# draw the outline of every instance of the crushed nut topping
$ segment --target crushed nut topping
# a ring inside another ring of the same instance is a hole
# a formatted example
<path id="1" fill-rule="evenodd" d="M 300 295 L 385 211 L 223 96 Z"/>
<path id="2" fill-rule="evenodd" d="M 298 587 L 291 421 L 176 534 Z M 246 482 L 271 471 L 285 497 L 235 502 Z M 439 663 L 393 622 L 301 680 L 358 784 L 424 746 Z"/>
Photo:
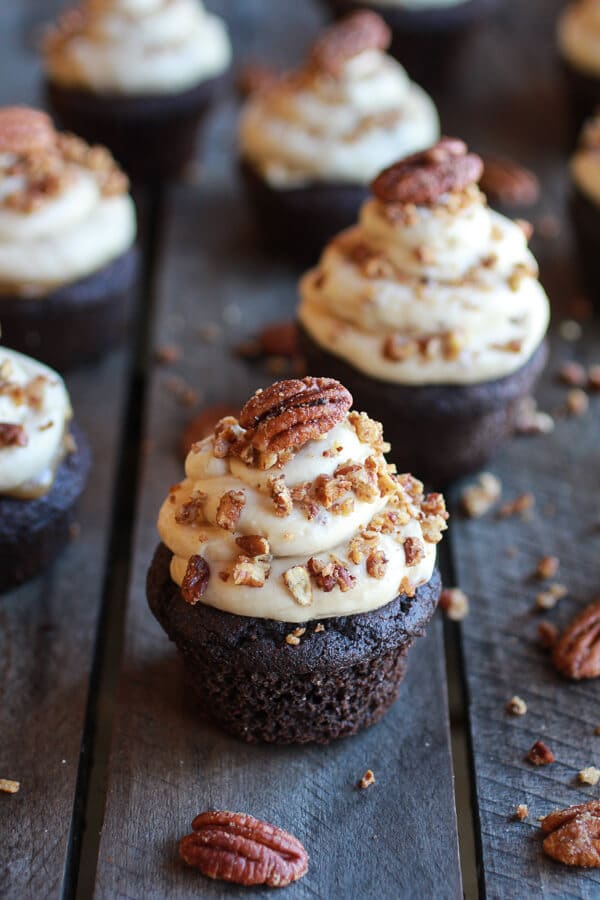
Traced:
<path id="1" fill-rule="evenodd" d="M 270 573 L 270 565 L 271 559 L 270 555 L 265 555 L 254 557 L 249 557 L 244 555 L 240 555 L 235 562 L 231 573 L 234 584 L 255 588 L 259 588 L 263 586 Z"/>
<path id="2" fill-rule="evenodd" d="M 583 784 L 594 786 L 597 785 L 600 780 L 600 769 L 593 766 L 588 766 L 578 772 L 578 781 Z"/>
<path id="3" fill-rule="evenodd" d="M 528 753 L 526 759 L 535 766 L 541 766 L 548 765 L 555 762 L 555 756 L 548 746 L 543 742 L 538 740 L 533 744 Z"/>
<path id="4" fill-rule="evenodd" d="M 371 769 L 367 769 L 361 779 L 358 786 L 362 789 L 366 789 L 376 783 L 376 780 L 373 772 Z"/>
<path id="5" fill-rule="evenodd" d="M 246 500 L 244 491 L 238 490 L 229 490 L 221 498 L 218 505 L 216 516 L 216 522 L 218 526 L 229 531 L 234 530 L 240 518 L 243 507 L 244 508 Z"/>
<path id="6" fill-rule="evenodd" d="M 532 510 L 535 504 L 535 498 L 531 492 L 526 492 L 519 495 L 512 500 L 507 502 L 500 507 L 497 514 L 499 518 L 507 518 L 516 515 L 526 516 Z"/>
<path id="7" fill-rule="evenodd" d="M 515 695 L 508 702 L 506 706 L 506 710 L 509 714 L 517 716 L 521 716 L 526 714 L 527 710 L 527 705 L 523 699 Z"/>
<path id="8" fill-rule="evenodd" d="M 500 480 L 494 475 L 488 472 L 484 472 L 479 475 L 476 483 L 467 487 L 463 492 L 461 496 L 461 503 L 463 510 L 468 517 L 473 518 L 479 518 L 488 512 L 501 497 L 502 487 Z"/>
<path id="9" fill-rule="evenodd" d="M 518 804 L 515 810 L 514 818 L 519 821 L 525 821 L 528 817 L 529 813 L 528 806 L 525 804 Z"/>
<path id="10" fill-rule="evenodd" d="M 538 610 L 546 610 L 554 608 L 560 599 L 567 595 L 568 591 L 566 586 L 558 583 L 554 583 L 545 591 L 541 592 L 536 595 L 535 605 Z"/>
<path id="11" fill-rule="evenodd" d="M 208 496 L 203 492 L 197 490 L 192 493 L 189 499 L 182 504 L 175 515 L 175 520 L 178 524 L 193 525 L 204 523 L 203 506 Z"/>
<path id="12" fill-rule="evenodd" d="M 555 556 L 544 556 L 539 561 L 535 573 L 536 577 L 543 581 L 556 575 L 559 568 L 559 559 Z"/>
<path id="13" fill-rule="evenodd" d="M 270 547 L 267 538 L 259 535 L 244 535 L 235 538 L 236 543 L 243 551 L 247 556 L 254 557 L 268 555 L 270 554 Z"/>
<path id="14" fill-rule="evenodd" d="M 342 592 L 346 592 L 355 587 L 356 579 L 343 564 L 332 556 L 329 561 L 325 561 L 313 556 L 308 560 L 307 567 L 309 573 L 314 578 L 318 588 L 326 592 L 330 592 L 337 586 Z"/>
<path id="15" fill-rule="evenodd" d="M 469 611 L 469 598 L 460 588 L 445 588 L 442 592 L 440 598 L 440 607 L 445 613 L 448 618 L 453 621 L 460 621 L 468 615 Z"/>
<path id="16" fill-rule="evenodd" d="M 269 478 L 269 485 L 276 515 L 280 517 L 286 517 L 292 512 L 293 506 L 292 498 L 282 475 Z"/>
<path id="17" fill-rule="evenodd" d="M 282 577 L 295 602 L 302 606 L 310 606 L 313 600 L 312 587 L 309 574 L 307 568 L 301 565 L 296 565 L 284 572 Z"/>
<path id="18" fill-rule="evenodd" d="M 0 422 L 0 448 L 15 446 L 23 447 L 28 445 L 28 437 L 24 427 L 18 424 Z"/>
<path id="19" fill-rule="evenodd" d="M 383 440 L 383 429 L 382 424 L 372 419 L 364 412 L 357 412 L 353 410 L 348 415 L 348 422 L 355 430 L 360 442 L 369 444 L 375 452 L 384 453 L 390 451 L 390 445 Z"/>
<path id="20" fill-rule="evenodd" d="M 382 550 L 372 550 L 369 554 L 366 561 L 366 570 L 368 575 L 373 578 L 380 579 L 384 577 L 388 561 Z"/>
<path id="21" fill-rule="evenodd" d="M 289 645 L 294 646 L 298 646 L 300 643 L 300 638 L 304 635 L 306 631 L 306 627 L 298 627 L 292 632 L 286 635 L 285 641 Z"/>
<path id="22" fill-rule="evenodd" d="M 409 567 L 416 565 L 425 557 L 425 548 L 423 542 L 418 538 L 407 537 L 403 542 L 406 564 Z"/>
<path id="23" fill-rule="evenodd" d="M 14 794 L 18 792 L 20 788 L 20 782 L 13 780 L 8 779 L 0 778 L 0 792 Z"/>
<path id="24" fill-rule="evenodd" d="M 589 407 L 589 397 L 583 389 L 579 388 L 574 388 L 567 393 L 565 408 L 568 415 L 577 416 L 585 415 Z"/>

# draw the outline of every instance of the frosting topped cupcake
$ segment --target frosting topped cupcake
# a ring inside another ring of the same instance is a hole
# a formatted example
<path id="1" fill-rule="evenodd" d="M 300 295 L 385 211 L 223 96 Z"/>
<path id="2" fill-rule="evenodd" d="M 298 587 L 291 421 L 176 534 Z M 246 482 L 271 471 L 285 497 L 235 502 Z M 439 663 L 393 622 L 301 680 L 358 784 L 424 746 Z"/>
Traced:
<path id="1" fill-rule="evenodd" d="M 568 4 L 560 17 L 558 27 L 558 43 L 561 54 L 569 63 L 577 69 L 595 77 L 600 77 L 600 3 L 596 0 L 577 0 Z"/>
<path id="2" fill-rule="evenodd" d="M 316 181 L 366 183 L 383 167 L 403 153 L 409 153 L 429 145 L 439 134 L 438 118 L 433 102 L 421 88 L 411 81 L 402 66 L 385 52 L 390 42 L 390 31 L 381 18 L 374 13 L 362 11 L 327 29 L 314 45 L 303 68 L 280 79 L 251 97 L 242 113 L 240 139 L 242 156 L 273 186 L 292 187 Z"/>
<path id="3" fill-rule="evenodd" d="M 130 248 L 134 242 L 136 231 L 135 209 L 128 192 L 128 182 L 108 151 L 98 146 L 91 147 L 72 135 L 55 132 L 49 117 L 44 113 L 24 107 L 0 108 L 0 293 L 15 296 L 37 296 L 89 275 L 98 270 Z"/>
<path id="4" fill-rule="evenodd" d="M 47 71 L 53 82 L 73 88 L 79 87 L 93 92 L 138 95 L 175 93 L 193 87 L 206 80 L 221 74 L 228 67 L 231 57 L 231 48 L 224 21 L 206 11 L 200 0 L 88 0 L 81 8 L 67 12 L 48 36 L 44 48 Z"/>
<path id="5" fill-rule="evenodd" d="M 56 470 L 69 448 L 68 424 L 72 416 L 69 397 L 62 379 L 51 369 L 33 359 L 4 347 L 0 346 L 0 495 L 29 499 L 46 494 L 52 486 Z"/>
<path id="6" fill-rule="evenodd" d="M 423 485 L 410 475 L 397 475 L 383 455 L 389 447 L 383 441 L 381 425 L 362 413 L 350 411 L 352 399 L 346 388 L 332 379 L 310 377 L 277 383 L 253 396 L 237 418 L 222 418 L 211 436 L 193 446 L 186 460 L 186 478 L 171 490 L 159 513 L 158 527 L 162 540 L 172 552 L 171 577 L 188 603 L 201 602 L 231 614 L 291 622 L 357 614 L 384 606 L 401 593 L 412 596 L 416 588 L 430 580 L 435 564 L 435 546 L 447 524 L 444 500 L 440 494 L 423 495 Z"/>
<path id="7" fill-rule="evenodd" d="M 575 185 L 579 190 L 596 204 L 600 204 L 600 113 L 587 121 L 581 133 L 578 147 L 571 159 L 570 164 L 571 177 Z"/>
<path id="8" fill-rule="evenodd" d="M 314 342 L 371 377 L 403 384 L 465 384 L 504 377 L 520 368 L 542 343 L 549 319 L 549 302 L 537 278 L 537 265 L 527 246 L 526 229 L 489 208 L 477 184 L 484 168 L 479 157 L 468 153 L 463 141 L 446 138 L 429 150 L 410 156 L 381 173 L 372 185 L 373 197 L 362 206 L 358 224 L 342 233 L 328 244 L 317 267 L 306 274 L 300 284 L 299 320 Z"/>

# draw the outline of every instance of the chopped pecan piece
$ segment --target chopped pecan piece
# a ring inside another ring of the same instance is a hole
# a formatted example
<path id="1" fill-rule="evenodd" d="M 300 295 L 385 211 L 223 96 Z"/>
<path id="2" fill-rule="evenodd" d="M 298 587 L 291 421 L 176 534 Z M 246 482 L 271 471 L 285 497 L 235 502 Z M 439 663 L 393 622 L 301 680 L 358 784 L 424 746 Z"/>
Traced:
<path id="1" fill-rule="evenodd" d="M 275 514 L 280 517 L 286 517 L 292 512 L 293 506 L 293 502 L 289 490 L 285 484 L 284 477 L 280 475 L 269 478 L 269 485 L 274 506 L 275 506 Z"/>
<path id="2" fill-rule="evenodd" d="M 0 447 L 18 446 L 23 447 L 28 444 L 28 437 L 24 427 L 18 424 L 0 422 Z"/>
<path id="3" fill-rule="evenodd" d="M 237 420 L 233 419 L 234 409 L 230 406 L 221 404 L 206 408 L 189 422 L 181 437 L 181 449 L 184 459 L 192 448 L 201 441 L 211 435 L 224 419 L 237 424 Z M 213 446 L 213 455 L 223 458 L 228 454 L 229 444 L 221 437 L 215 436 Z"/>
<path id="4" fill-rule="evenodd" d="M 376 783 L 376 780 L 373 772 L 371 769 L 367 769 L 361 779 L 358 786 L 362 789 L 366 789 Z"/>
<path id="5" fill-rule="evenodd" d="M 539 561 L 534 575 L 541 580 L 545 580 L 552 577 L 557 573 L 559 566 L 559 559 L 555 556 L 544 556 Z"/>
<path id="6" fill-rule="evenodd" d="M 306 627 L 298 627 L 292 632 L 286 635 L 285 639 L 287 644 L 293 646 L 298 646 L 300 643 L 300 638 L 304 635 L 306 631 Z"/>
<path id="7" fill-rule="evenodd" d="M 517 716 L 521 716 L 526 714 L 527 710 L 527 706 L 524 700 L 518 696 L 514 695 L 509 701 L 506 706 L 506 710 L 509 714 Z"/>
<path id="8" fill-rule="evenodd" d="M 247 556 L 254 557 L 267 555 L 271 552 L 268 540 L 264 537 L 260 535 L 244 535 L 236 538 L 236 543 L 244 552 Z"/>
<path id="9" fill-rule="evenodd" d="M 193 555 L 189 559 L 185 575 L 180 588 L 183 599 L 191 605 L 195 605 L 205 593 L 208 583 L 210 572 L 209 566 L 205 559 L 199 555 Z"/>
<path id="10" fill-rule="evenodd" d="M 0 792 L 13 794 L 18 792 L 20 788 L 20 782 L 13 780 L 0 778 Z"/>
<path id="11" fill-rule="evenodd" d="M 425 548 L 423 543 L 419 538 L 407 537 L 403 543 L 406 565 L 410 567 L 419 563 L 425 557 Z"/>
<path id="12" fill-rule="evenodd" d="M 198 815 L 192 823 L 193 832 L 182 839 L 179 846 L 180 857 L 188 864 L 209 877 L 248 886 L 263 884 L 272 887 L 284 887 L 303 876 L 308 868 L 308 855 L 302 844 L 288 832 L 243 813 L 222 811 L 210 811 Z"/>
<path id="13" fill-rule="evenodd" d="M 375 452 L 388 452 L 391 446 L 383 440 L 383 427 L 380 423 L 372 419 L 364 412 L 351 411 L 348 415 L 348 421 L 355 430 L 360 442 L 369 444 Z"/>
<path id="14" fill-rule="evenodd" d="M 516 808 L 514 816 L 518 821 L 524 821 L 528 818 L 529 812 L 528 808 L 526 804 L 519 804 Z"/>
<path id="15" fill-rule="evenodd" d="M 419 353 L 419 345 L 418 341 L 401 334 L 391 334 L 384 339 L 382 349 L 382 355 L 387 359 L 393 362 L 400 362 L 413 357 Z"/>
<path id="16" fill-rule="evenodd" d="M 536 741 L 530 749 L 527 755 L 527 760 L 537 766 L 542 766 L 550 764 L 555 761 L 555 757 L 553 753 L 547 745 L 541 741 Z"/>
<path id="17" fill-rule="evenodd" d="M 511 501 L 508 501 L 501 506 L 497 514 L 499 518 L 507 518 L 516 515 L 523 515 L 529 513 L 535 504 L 535 498 L 531 492 L 526 492 L 519 495 Z"/>
<path id="18" fill-rule="evenodd" d="M 567 414 L 575 416 L 580 416 L 585 414 L 589 407 L 589 398 L 586 392 L 580 388 L 574 388 L 568 392 L 565 406 Z"/>
<path id="19" fill-rule="evenodd" d="M 468 517 L 473 518 L 477 518 L 482 516 L 489 511 L 501 496 L 502 488 L 500 480 L 492 474 L 487 472 L 482 472 L 479 476 L 476 483 L 467 487 L 463 492 L 461 496 L 461 503 L 463 510 Z"/>
<path id="20" fill-rule="evenodd" d="M 383 551 L 381 550 L 372 550 L 369 554 L 366 561 L 366 570 L 368 575 L 373 578 L 380 579 L 384 577 L 388 561 Z"/>
<path id="21" fill-rule="evenodd" d="M 178 524 L 192 525 L 204 523 L 203 506 L 207 498 L 206 494 L 200 491 L 194 491 L 188 500 L 182 504 L 175 515 L 175 519 Z"/>
<path id="22" fill-rule="evenodd" d="M 270 561 L 271 557 L 267 555 L 254 557 L 251 558 L 240 554 L 234 565 L 232 572 L 232 579 L 235 584 L 255 588 L 259 588 L 263 586 L 270 572 Z"/>
<path id="23" fill-rule="evenodd" d="M 220 499 L 217 510 L 216 517 L 216 523 L 220 527 L 230 531 L 234 530 L 239 520 L 246 501 L 245 494 L 243 490 L 229 490 Z"/>
<path id="24" fill-rule="evenodd" d="M 460 621 L 468 615 L 469 611 L 469 600 L 467 595 L 459 588 L 445 588 L 442 592 L 440 598 L 440 607 L 445 613 L 448 618 L 453 621 Z"/>
<path id="25" fill-rule="evenodd" d="M 306 567 L 301 565 L 297 565 L 292 567 L 283 573 L 283 580 L 295 601 L 302 606 L 311 606 L 313 599 L 312 588 L 308 571 Z"/>
<path id="26" fill-rule="evenodd" d="M 318 587 L 325 592 L 330 592 L 337 586 L 342 592 L 346 592 L 354 587 L 356 583 L 356 579 L 344 565 L 332 559 L 326 562 L 315 557 L 311 557 L 308 561 L 307 566 L 310 575 L 313 576 Z"/>
<path id="27" fill-rule="evenodd" d="M 556 667 L 561 673 L 572 679 L 594 678 L 600 676 L 600 599 L 585 608 L 567 627 L 554 647 L 553 660 Z"/>
<path id="28" fill-rule="evenodd" d="M 360 10 L 351 14 L 324 30 L 313 46 L 309 58 L 309 64 L 319 71 L 334 76 L 338 76 L 349 59 L 367 50 L 373 49 L 386 50 L 391 42 L 391 32 L 382 18 L 373 11 Z"/>
<path id="29" fill-rule="evenodd" d="M 579 783 L 593 786 L 597 785 L 600 780 L 600 769 L 593 766 L 588 766 L 578 772 L 578 779 Z"/>
<path id="30" fill-rule="evenodd" d="M 226 458 L 239 437 L 236 430 L 239 421 L 233 416 L 225 416 L 217 422 L 214 428 L 213 447 L 213 455 L 217 458 Z"/>
<path id="31" fill-rule="evenodd" d="M 566 865 L 586 867 L 600 867 L 600 801 L 591 801 L 587 803 L 575 805 L 565 809 L 554 811 L 542 819 L 541 826 L 543 832 L 547 835 L 543 843 L 544 852 L 552 858 Z"/>

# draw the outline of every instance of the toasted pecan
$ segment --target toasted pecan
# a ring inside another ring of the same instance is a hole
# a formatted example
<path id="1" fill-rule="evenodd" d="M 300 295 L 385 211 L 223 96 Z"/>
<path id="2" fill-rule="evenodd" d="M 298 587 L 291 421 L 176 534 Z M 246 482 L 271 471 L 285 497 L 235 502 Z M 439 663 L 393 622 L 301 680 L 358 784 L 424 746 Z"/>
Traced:
<path id="1" fill-rule="evenodd" d="M 28 441 L 28 437 L 24 427 L 20 424 L 0 422 L 0 448 L 12 446 L 18 446 L 22 447 L 27 445 Z"/>
<path id="2" fill-rule="evenodd" d="M 288 449 L 297 449 L 310 440 L 321 437 L 342 421 L 352 404 L 352 396 L 340 383 L 330 378 L 307 377 L 278 382 L 255 394 L 242 409 L 239 420 L 241 425 L 249 431 L 252 445 L 260 452 L 278 452 Z"/>
<path id="3" fill-rule="evenodd" d="M 39 150 L 50 146 L 54 142 L 55 134 L 51 119 L 46 113 L 24 106 L 13 106 L 0 109 L 0 153 L 13 153 L 17 154 Z"/>
<path id="4" fill-rule="evenodd" d="M 191 605 L 195 605 L 205 593 L 210 574 L 209 566 L 205 559 L 199 555 L 193 555 L 189 559 L 185 575 L 181 585 L 181 593 L 185 601 Z"/>
<path id="5" fill-rule="evenodd" d="M 541 827 L 546 836 L 543 842 L 544 852 L 553 859 L 566 865 L 585 867 L 600 867 L 600 801 L 591 801 L 587 803 L 575 805 L 562 810 L 556 810 L 542 819 Z"/>
<path id="6" fill-rule="evenodd" d="M 428 149 L 408 156 L 383 170 L 371 184 L 371 190 L 378 199 L 384 203 L 431 205 L 442 195 L 452 191 L 459 191 L 479 181 L 483 171 L 483 162 L 478 155 L 467 152 L 467 146 L 462 140 L 442 136 L 440 141 Z"/>
<path id="7" fill-rule="evenodd" d="M 324 30 L 312 47 L 308 63 L 320 71 L 334 76 L 338 76 L 347 60 L 367 50 L 387 50 L 391 41 L 391 31 L 384 21 L 376 12 L 361 10 L 351 14 Z"/>
<path id="8" fill-rule="evenodd" d="M 553 661 L 556 667 L 560 672 L 568 677 L 576 680 L 600 676 L 600 598 L 587 607 L 573 619 L 560 637 L 553 650 Z"/>

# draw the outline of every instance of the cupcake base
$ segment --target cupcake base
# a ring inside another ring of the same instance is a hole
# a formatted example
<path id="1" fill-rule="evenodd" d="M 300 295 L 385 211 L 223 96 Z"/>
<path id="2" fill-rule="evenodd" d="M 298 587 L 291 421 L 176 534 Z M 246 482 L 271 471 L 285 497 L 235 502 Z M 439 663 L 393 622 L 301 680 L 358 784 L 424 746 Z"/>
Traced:
<path id="1" fill-rule="evenodd" d="M 53 368 L 63 371 L 94 359 L 121 343 L 125 339 L 131 314 L 133 285 L 137 274 L 138 256 L 136 248 L 132 248 L 115 260 L 91 275 L 56 290 L 45 296 L 34 298 L 0 296 L 0 320 L 2 327 L 2 340 L 11 348 L 35 357 Z"/>
<path id="2" fill-rule="evenodd" d="M 415 471 L 431 485 L 440 486 L 479 468 L 494 455 L 497 448 L 512 432 L 520 401 L 531 392 L 547 358 L 547 345 L 543 343 L 523 367 L 505 378 L 468 385 L 397 385 L 367 376 L 322 348 L 300 327 L 300 348 L 307 362 L 308 371 L 339 380 L 352 393 L 355 408 L 368 410 L 371 417 L 383 423 L 385 436 L 392 446 L 391 458 L 400 471 Z"/>
<path id="3" fill-rule="evenodd" d="M 570 116 L 569 146 L 575 146 L 577 142 L 581 129 L 586 119 L 593 115 L 600 105 L 600 79 L 588 74 L 579 71 L 573 67 L 566 61 L 562 60 L 563 77 L 567 93 Z"/>
<path id="4" fill-rule="evenodd" d="M 323 182 L 300 187 L 277 189 L 269 185 L 247 161 L 241 161 L 240 168 L 243 183 L 263 240 L 269 250 L 287 255 L 303 265 L 315 262 L 327 242 L 336 234 L 355 223 L 361 205 L 369 195 L 368 186 L 345 183 L 340 184 Z"/>
<path id="5" fill-rule="evenodd" d="M 70 529 L 75 520 L 77 503 L 85 487 L 91 464 L 91 452 L 83 432 L 72 422 L 71 431 L 77 449 L 65 458 L 57 470 L 53 486 L 45 496 L 30 501 L 0 496 L 0 593 L 5 592 L 34 577 L 51 564 L 71 538 Z"/>
<path id="6" fill-rule="evenodd" d="M 222 90 L 227 78 L 223 75 L 205 81 L 195 87 L 179 93 L 166 95 L 126 96 L 119 94 L 96 94 L 90 91 L 69 88 L 52 82 L 46 83 L 46 93 L 49 106 L 62 127 L 77 134 L 90 143 L 98 143 L 107 146 L 128 174 L 135 180 L 154 181 L 177 176 L 194 156 L 200 123 Z"/>
<path id="7" fill-rule="evenodd" d="M 600 207 L 575 187 L 570 199 L 570 210 L 576 238 L 577 252 L 589 297 L 596 309 L 600 311 Z"/>
<path id="8" fill-rule="evenodd" d="M 356 0 L 325 0 L 325 4 L 339 17 L 367 8 L 376 12 L 386 21 L 392 32 L 391 52 L 407 70 L 411 77 L 426 88 L 433 90 L 441 88 L 446 80 L 451 65 L 455 61 L 461 40 L 469 29 L 494 11 L 498 4 L 497 0 L 469 0 L 453 5 L 419 10 L 403 8 Z"/>
<path id="9" fill-rule="evenodd" d="M 225 731 L 245 741 L 283 744 L 312 742 L 323 743 L 353 734 L 377 722 L 396 699 L 405 670 L 407 652 L 435 611 L 441 589 L 439 573 L 435 571 L 430 581 L 417 589 L 414 599 L 401 595 L 381 609 L 359 615 L 324 619 L 324 631 L 315 634 L 316 620 L 303 623 L 306 631 L 297 647 L 286 644 L 285 637 L 299 625 L 228 614 L 200 603 L 192 607 L 182 599 L 178 586 L 170 578 L 169 566 L 172 554 L 163 543 L 157 549 L 148 574 L 147 591 L 149 607 L 183 656 L 186 680 L 204 713 Z"/>

